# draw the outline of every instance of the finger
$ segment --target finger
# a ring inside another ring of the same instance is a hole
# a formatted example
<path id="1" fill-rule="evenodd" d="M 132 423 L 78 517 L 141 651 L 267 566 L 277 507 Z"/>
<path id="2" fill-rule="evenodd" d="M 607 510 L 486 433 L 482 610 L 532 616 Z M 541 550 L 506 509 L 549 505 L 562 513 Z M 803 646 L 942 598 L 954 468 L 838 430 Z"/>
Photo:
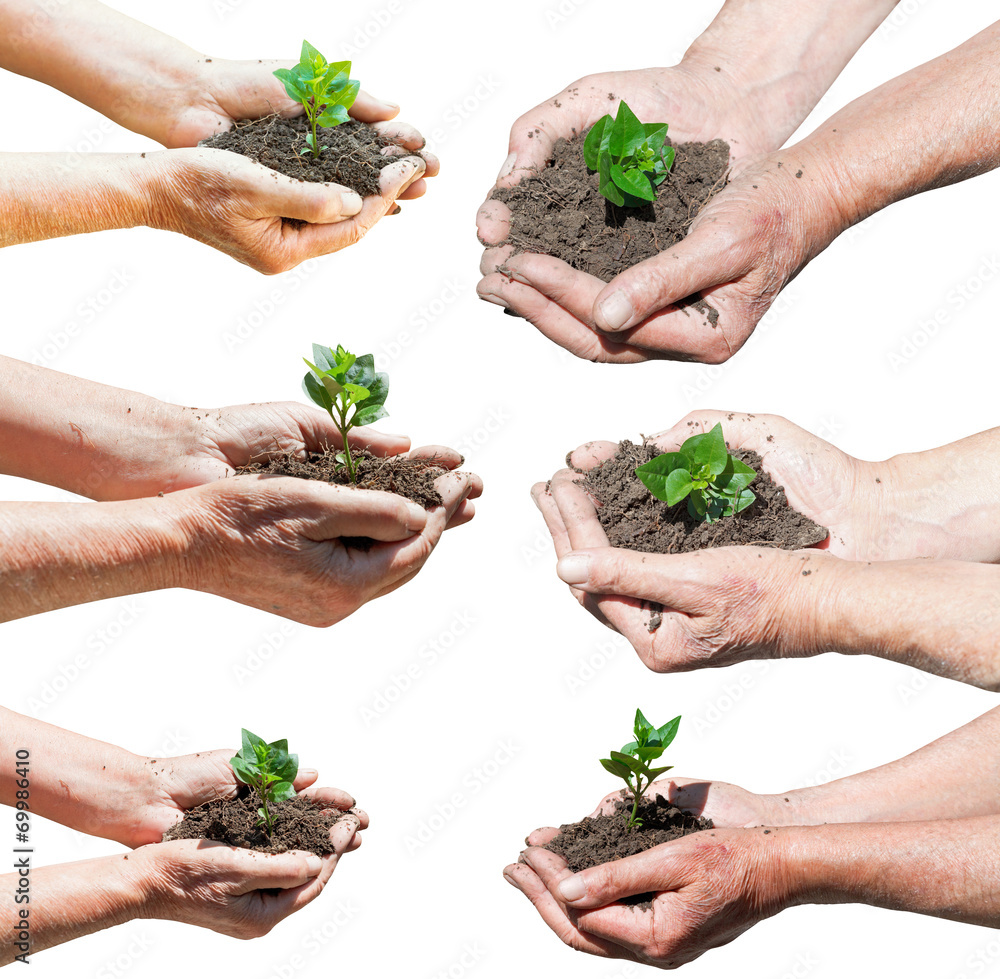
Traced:
<path id="1" fill-rule="evenodd" d="M 547 255 L 523 252 L 511 257 L 506 263 L 506 273 L 523 284 L 533 288 L 592 330 L 596 329 L 592 317 L 595 300 L 606 284 L 599 278 L 573 268 L 563 260 Z"/>
<path id="2" fill-rule="evenodd" d="M 531 902 L 547 926 L 569 947 L 603 957 L 621 956 L 619 951 L 580 932 L 569 917 L 564 907 L 557 902 L 536 874 L 526 864 L 518 863 L 508 866 L 504 871 L 505 879 L 524 894 Z"/>
<path id="3" fill-rule="evenodd" d="M 314 854 L 300 851 L 291 851 L 280 854 L 266 854 L 199 840 L 199 848 L 210 852 L 217 846 L 226 852 L 225 863 L 241 877 L 234 889 L 234 894 L 246 894 L 256 890 L 279 889 L 284 890 L 296 888 L 319 876 L 322 871 L 322 859 Z"/>
<path id="4" fill-rule="evenodd" d="M 297 781 L 295 785 L 299 795 L 312 799 L 317 802 L 329 807 L 346 811 L 351 809 L 356 805 L 356 801 L 352 795 L 343 790 L 332 787 L 317 787 L 311 784 L 316 781 L 314 777 L 309 784 L 313 786 L 305 791 L 298 791 Z"/>
<path id="5" fill-rule="evenodd" d="M 297 794 L 304 794 L 303 790 L 307 789 L 310 786 L 317 780 L 319 774 L 317 770 L 309 768 L 299 768 L 294 779 L 292 784 Z"/>
<path id="6" fill-rule="evenodd" d="M 529 846 L 536 847 L 544 847 L 561 832 L 557 828 L 551 827 L 542 827 L 531 832 L 526 839 Z"/>
<path id="7" fill-rule="evenodd" d="M 463 464 L 465 460 L 461 453 L 450 447 L 435 444 L 422 446 L 410 451 L 408 457 L 412 459 L 418 459 L 432 462 L 442 468 L 452 470 Z"/>
<path id="8" fill-rule="evenodd" d="M 612 442 L 604 441 L 592 441 L 584 444 L 571 452 L 567 461 L 572 468 L 578 470 L 588 470 L 614 457 L 618 451 L 618 445 Z"/>
<path id="9" fill-rule="evenodd" d="M 380 174 L 380 194 L 386 202 L 393 202 L 409 187 L 419 179 L 423 178 L 427 169 L 425 161 L 419 157 L 413 156 L 407 156 L 383 168 Z"/>
<path id="10" fill-rule="evenodd" d="M 262 215 L 292 219 L 319 226 L 338 224 L 361 213 L 363 206 L 362 198 L 354 191 L 340 184 L 298 181 L 258 165 L 253 166 L 260 174 L 253 173 L 258 209 Z M 224 153 L 220 150 L 207 150 L 203 152 Z"/>
<path id="11" fill-rule="evenodd" d="M 285 484 L 277 489 L 282 494 L 289 512 L 306 505 L 313 510 L 313 519 L 308 538 L 317 541 L 328 541 L 343 537 L 368 537 L 374 540 L 392 542 L 408 539 L 425 528 L 428 517 L 427 511 L 414 502 L 392 493 L 339 486 L 316 480 L 300 480 L 289 477 L 255 477 L 263 482 L 280 481 Z"/>
<path id="12" fill-rule="evenodd" d="M 511 212 L 505 203 L 488 198 L 480 207 L 477 213 L 476 224 L 478 238 L 483 245 L 497 245 L 508 237 L 510 230 L 510 222 Z"/>
<path id="13" fill-rule="evenodd" d="M 560 137 L 570 138 L 576 132 L 582 131 L 589 123 L 596 121 L 585 99 L 576 99 L 571 91 L 576 85 L 572 85 L 530 110 L 515 121 L 511 128 L 509 138 L 509 154 L 501 168 L 497 182 L 499 186 L 512 186 L 527 172 L 537 171 L 545 167 L 552 156 L 555 143 Z"/>
<path id="14" fill-rule="evenodd" d="M 572 546 L 576 550 L 588 548 L 609 548 L 608 539 L 600 523 L 595 505 L 589 495 L 578 483 L 576 474 L 569 470 L 560 470 L 552 479 L 550 485 L 552 497 L 558 507 Z"/>
<path id="15" fill-rule="evenodd" d="M 477 294 L 483 299 L 511 310 L 527 320 L 549 339 L 581 358 L 593 362 L 622 363 L 638 363 L 657 356 L 598 334 L 535 289 L 497 272 L 485 276 L 477 286 Z"/>
<path id="16" fill-rule="evenodd" d="M 407 436 L 384 433 L 378 431 L 370 427 L 360 427 L 352 429 L 348 436 L 348 441 L 352 448 L 359 448 L 369 450 L 373 455 L 384 457 L 402 454 L 409 451 L 411 444 L 410 440 Z M 330 428 L 337 434 L 337 442 L 328 442 L 329 445 L 336 445 L 340 443 L 339 433 L 331 423 Z M 327 415 L 327 421 L 331 421 Z"/>
<path id="17" fill-rule="evenodd" d="M 723 424 L 728 446 L 750 449 L 762 453 L 772 447 L 776 440 L 806 436 L 813 438 L 809 433 L 780 416 L 765 414 L 755 414 L 716 410 L 703 410 L 690 413 L 673 426 L 651 436 L 657 447 L 665 451 L 675 451 L 685 441 L 694 435 L 709 431 L 717 424 Z"/>
<path id="18" fill-rule="evenodd" d="M 476 516 L 476 505 L 470 500 L 467 499 L 462 502 L 448 521 L 445 528 L 447 530 L 455 529 L 468 523 Z"/>
<path id="19" fill-rule="evenodd" d="M 592 319 L 600 330 L 619 332 L 634 327 L 652 315 L 710 287 L 735 280 L 750 270 L 749 263 L 728 234 L 723 233 L 716 223 L 704 224 L 676 245 L 622 272 L 608 283 L 595 300 Z M 677 349 L 685 349 L 681 338 L 677 337 Z M 679 321 L 675 328 L 682 329 Z"/>
<path id="20" fill-rule="evenodd" d="M 397 201 L 408 201 L 418 199 L 426 194 L 428 185 L 425 179 L 422 178 L 415 181 L 405 190 L 398 195 Z M 402 212 L 400 207 L 399 209 L 388 212 L 391 215 Z"/>
<path id="21" fill-rule="evenodd" d="M 674 890 L 686 882 L 688 875 L 684 870 L 680 859 L 671 856 L 670 843 L 661 845 L 635 855 L 595 866 L 574 874 L 557 874 L 554 868 L 549 869 L 556 896 L 568 905 L 578 909 L 600 908 L 625 898 L 641 894 Z"/>
<path id="22" fill-rule="evenodd" d="M 411 152 L 422 151 L 426 143 L 424 136 L 413 126 L 398 119 L 391 122 L 381 122 L 374 124 L 372 128 L 382 137 L 395 145 Z M 391 146 L 385 148 L 391 151 Z"/>
<path id="23" fill-rule="evenodd" d="M 564 582 L 592 594 L 625 596 L 642 601 L 653 601 L 684 613 L 695 612 L 692 590 L 685 573 L 690 559 L 683 555 L 657 555 L 606 546 L 573 551 L 561 559 L 557 566 L 557 573 Z"/>
<path id="24" fill-rule="evenodd" d="M 460 504 L 467 498 L 480 496 L 482 489 L 482 484 L 480 478 L 474 474 L 458 471 L 452 471 L 437 478 L 434 484 L 442 498 L 442 506 L 445 512 L 445 524 L 450 520 Z"/>
<path id="25" fill-rule="evenodd" d="M 349 115 L 359 121 L 371 124 L 388 121 L 398 115 L 400 108 L 397 104 L 379 99 L 362 90 L 358 94 L 353 104 L 349 110 Z"/>
<path id="26" fill-rule="evenodd" d="M 552 538 L 557 558 L 572 550 L 568 534 L 557 505 L 550 492 L 548 483 L 537 483 L 532 488 L 531 494 L 536 505 L 541 513 Z"/>

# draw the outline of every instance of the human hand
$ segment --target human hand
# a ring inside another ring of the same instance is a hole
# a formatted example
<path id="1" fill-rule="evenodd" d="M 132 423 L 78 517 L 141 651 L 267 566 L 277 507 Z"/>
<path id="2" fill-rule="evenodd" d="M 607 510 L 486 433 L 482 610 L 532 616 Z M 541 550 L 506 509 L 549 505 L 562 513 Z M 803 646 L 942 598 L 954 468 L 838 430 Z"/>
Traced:
<path id="1" fill-rule="evenodd" d="M 436 172 L 436 161 L 406 155 L 380 171 L 380 194 L 363 199 L 355 192 L 339 185 L 292 180 L 235 153 L 216 149 L 196 148 L 149 153 L 133 161 L 136 181 L 142 186 L 146 204 L 143 224 L 180 233 L 216 248 L 265 275 L 288 271 L 305 260 L 334 252 L 357 243 L 384 215 L 396 209 L 396 201 L 419 183 L 425 174 Z"/>
<path id="2" fill-rule="evenodd" d="M 416 575 L 446 529 L 461 525 L 475 516 L 472 501 L 483 491 L 480 478 L 472 474 L 452 471 L 439 476 L 434 483 L 444 502 L 429 511 L 397 495 L 286 477 L 240 476 L 169 494 L 161 503 L 167 502 L 185 538 L 178 569 L 178 585 L 215 594 L 313 626 L 327 626 L 342 619 L 367 602 L 395 590 Z M 429 447 L 412 452 L 411 457 L 432 458 L 443 468 L 450 469 L 461 463 L 459 454 L 443 447 Z M 368 538 L 375 542 L 365 551 L 342 538 Z"/>
<path id="3" fill-rule="evenodd" d="M 483 257 L 478 295 L 528 319 L 547 337 L 581 358 L 599 362 L 634 363 L 654 358 L 722 363 L 739 351 L 782 288 L 852 221 L 838 209 L 834 179 L 826 174 L 822 158 L 799 147 L 735 162 L 727 185 L 699 211 L 686 238 L 672 247 L 628 269 L 607 283 L 551 256 L 528 253 L 513 254 L 513 246 L 488 247 Z M 501 203 L 488 200 L 480 210 L 480 237 L 487 246 L 501 242 L 507 235 L 510 214 Z M 718 311 L 717 323 L 678 302 L 698 294 Z M 670 132 L 679 140 L 686 135 L 682 127 Z"/>
<path id="4" fill-rule="evenodd" d="M 341 855 L 349 850 L 362 821 L 360 815 L 348 812 L 331 829 L 332 852 L 324 856 L 292 851 L 282 854 L 266 854 L 202 840 L 182 840 L 143 846 L 130 856 L 131 873 L 144 896 L 139 916 L 199 925 L 235 938 L 248 939 L 265 936 L 277 923 L 317 898 L 334 872 Z"/>
<path id="5" fill-rule="evenodd" d="M 730 942 L 753 925 L 783 909 L 790 902 L 780 871 L 780 831 L 719 828 L 692 834 L 633 856 L 571 874 L 562 858 L 538 846 L 531 846 L 521 855 L 521 862 L 505 867 L 504 877 L 527 896 L 548 926 L 570 947 L 599 956 L 627 959 L 671 969 L 691 961 L 710 949 Z M 653 892 L 652 909 L 645 911 L 616 903 L 625 897 Z"/>

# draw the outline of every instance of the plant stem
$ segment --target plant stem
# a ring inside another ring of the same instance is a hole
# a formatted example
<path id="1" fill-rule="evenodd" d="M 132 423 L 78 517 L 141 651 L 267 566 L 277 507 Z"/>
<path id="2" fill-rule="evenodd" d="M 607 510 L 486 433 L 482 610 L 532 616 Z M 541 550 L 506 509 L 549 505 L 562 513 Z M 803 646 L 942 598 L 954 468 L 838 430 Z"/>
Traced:
<path id="1" fill-rule="evenodd" d="M 313 136 L 312 148 L 314 159 L 318 159 L 320 155 L 320 151 L 318 146 L 317 131 L 317 120 L 318 108 L 316 102 L 315 95 L 312 98 L 312 110 L 310 113 L 310 117 L 312 129 L 312 138 Z"/>
<path id="2" fill-rule="evenodd" d="M 350 480 L 353 485 L 357 485 L 356 472 L 353 463 L 348 440 L 348 434 L 349 428 L 346 417 L 346 411 L 342 403 L 338 405 L 340 417 L 339 429 L 342 437 L 344 457 Z"/>

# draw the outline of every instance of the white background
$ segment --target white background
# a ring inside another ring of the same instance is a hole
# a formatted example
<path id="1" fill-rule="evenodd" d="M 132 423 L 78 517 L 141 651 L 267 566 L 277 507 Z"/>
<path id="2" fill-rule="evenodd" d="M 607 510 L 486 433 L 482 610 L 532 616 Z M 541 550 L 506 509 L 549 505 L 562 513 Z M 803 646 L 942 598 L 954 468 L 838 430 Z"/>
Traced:
<path id="1" fill-rule="evenodd" d="M 664 428 L 698 406 L 781 413 L 865 459 L 936 446 L 995 424 L 998 285 L 979 268 L 996 258 L 996 174 L 896 205 L 835 243 L 792 284 L 736 361 L 722 368 L 656 363 L 635 367 L 592 366 L 563 354 L 526 324 L 478 301 L 475 213 L 506 154 L 508 128 L 516 116 L 586 72 L 674 62 L 715 13 L 717 2 L 645 7 L 654 26 L 614 40 L 604 3 L 548 3 L 401 2 L 377 24 L 389 0 L 350 7 L 311 0 L 277 6 L 265 0 L 191 0 L 155 5 L 123 0 L 117 5 L 217 57 L 294 57 L 304 35 L 333 58 L 368 24 L 376 37 L 354 47 L 355 74 L 368 90 L 403 104 L 403 117 L 437 138 L 443 169 L 427 196 L 378 226 L 360 246 L 271 280 L 181 236 L 140 229 L 34 244 L 0 252 L 5 353 L 29 359 L 80 317 L 77 310 L 122 272 L 130 284 L 46 364 L 59 370 L 197 406 L 300 398 L 301 357 L 314 339 L 385 354 L 401 330 L 420 334 L 409 350 L 391 359 L 390 430 L 462 447 L 487 488 L 474 524 L 448 535 L 416 581 L 326 632 L 304 627 L 212 597 L 178 590 L 83 606 L 3 626 L 4 704 L 24 712 L 80 651 L 93 664 L 38 714 L 54 723 L 154 756 L 236 744 L 242 724 L 271 739 L 285 736 L 325 783 L 350 789 L 373 818 L 362 850 L 344 860 L 322 898 L 251 945 L 174 923 L 135 922 L 37 956 L 33 976 L 157 977 L 225 971 L 261 979 L 295 975 L 540 976 L 634 977 L 645 969 L 582 956 L 564 948 L 500 874 L 531 828 L 581 817 L 613 786 L 596 759 L 624 739 L 637 703 L 658 722 L 680 712 L 685 718 L 670 757 L 678 774 L 729 780 L 759 791 L 778 791 L 871 767 L 903 755 L 989 709 L 996 697 L 880 661 L 837 657 L 660 677 L 645 670 L 628 647 L 578 608 L 553 573 L 553 553 L 527 490 L 561 465 L 566 450 L 588 439 L 630 437 Z M 956 977 L 998 970 L 1000 943 L 990 930 L 849 905 L 789 910 L 685 969 L 691 977 Z M 875 85 L 956 45 L 993 20 L 992 4 L 906 1 L 846 70 L 802 131 Z M 38 84 L 5 74 L 3 150 L 141 151 L 155 147 Z M 35 821 L 39 864 L 118 852 L 117 846 Z M 414 853 L 404 843 L 456 792 L 466 804 Z M 225 340 L 277 288 L 286 301 L 241 344 Z M 0 495 L 13 499 L 66 499 L 61 492 L 4 478 Z M 506 744 L 514 753 L 484 781 L 476 772 Z M 978 296 L 959 310 L 948 293 L 976 280 Z M 393 678 L 413 663 L 423 672 L 404 693 Z M 940 309 L 949 320 L 932 338 L 920 329 Z M 908 341 L 923 344 L 899 368 L 889 363 Z M 588 660 L 598 667 L 580 690 L 569 687 Z M 426 651 L 433 640 L 449 651 L 431 664 Z M 421 331 L 421 307 L 437 311 Z M 378 714 L 377 696 L 395 700 Z"/>

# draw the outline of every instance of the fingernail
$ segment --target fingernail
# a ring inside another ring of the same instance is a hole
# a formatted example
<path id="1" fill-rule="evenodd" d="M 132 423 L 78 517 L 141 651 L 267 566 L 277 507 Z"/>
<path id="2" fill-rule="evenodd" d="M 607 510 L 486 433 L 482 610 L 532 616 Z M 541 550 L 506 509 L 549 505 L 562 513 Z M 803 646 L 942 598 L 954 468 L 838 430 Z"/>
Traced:
<path id="1" fill-rule="evenodd" d="M 590 556 L 585 554 L 569 554 L 560 559 L 557 564 L 557 575 L 566 583 L 571 585 L 582 584 L 588 580 L 591 560 Z"/>
<path id="2" fill-rule="evenodd" d="M 490 303 L 497 305 L 505 309 L 508 309 L 508 303 L 498 295 L 491 293 L 480 293 L 479 298 Z"/>
<path id="3" fill-rule="evenodd" d="M 417 530 L 421 529 L 425 526 L 427 517 L 427 511 L 417 503 L 407 500 L 406 503 L 409 516 L 407 523 L 408 528 Z"/>
<path id="4" fill-rule="evenodd" d="M 505 870 L 503 874 L 504 878 L 507 882 L 513 886 L 517 886 L 516 882 L 512 874 L 509 873 Z"/>
<path id="5" fill-rule="evenodd" d="M 600 303 L 598 309 L 599 314 L 604 323 L 602 328 L 612 331 L 621 330 L 634 314 L 632 306 L 626 295 L 619 290 Z"/>
<path id="6" fill-rule="evenodd" d="M 383 100 L 379 100 L 381 105 L 388 109 L 397 110 L 401 109 L 399 105 L 395 103 Z"/>
<path id="7" fill-rule="evenodd" d="M 517 154 L 513 152 L 508 155 L 497 176 L 497 181 L 500 181 L 510 175 L 514 168 L 516 162 Z"/>
<path id="8" fill-rule="evenodd" d="M 402 209 L 400 205 L 397 204 L 390 212 L 388 212 L 391 217 L 400 213 Z"/>
<path id="9" fill-rule="evenodd" d="M 303 778 L 318 778 L 318 770 L 311 768 L 300 768 L 298 770 L 298 775 Z"/>
<path id="10" fill-rule="evenodd" d="M 311 876 L 316 876 L 321 872 L 323 864 L 321 858 L 314 854 L 310 854 L 307 858 L 307 873 Z"/>
<path id="11" fill-rule="evenodd" d="M 573 876 L 561 882 L 558 888 L 561 898 L 568 903 L 578 901 L 586 896 L 586 888 L 582 879 L 578 876 Z"/>
<path id="12" fill-rule="evenodd" d="M 354 215 L 360 212 L 363 205 L 363 201 L 360 195 L 352 191 L 341 192 L 341 203 L 342 213 L 346 215 Z"/>

